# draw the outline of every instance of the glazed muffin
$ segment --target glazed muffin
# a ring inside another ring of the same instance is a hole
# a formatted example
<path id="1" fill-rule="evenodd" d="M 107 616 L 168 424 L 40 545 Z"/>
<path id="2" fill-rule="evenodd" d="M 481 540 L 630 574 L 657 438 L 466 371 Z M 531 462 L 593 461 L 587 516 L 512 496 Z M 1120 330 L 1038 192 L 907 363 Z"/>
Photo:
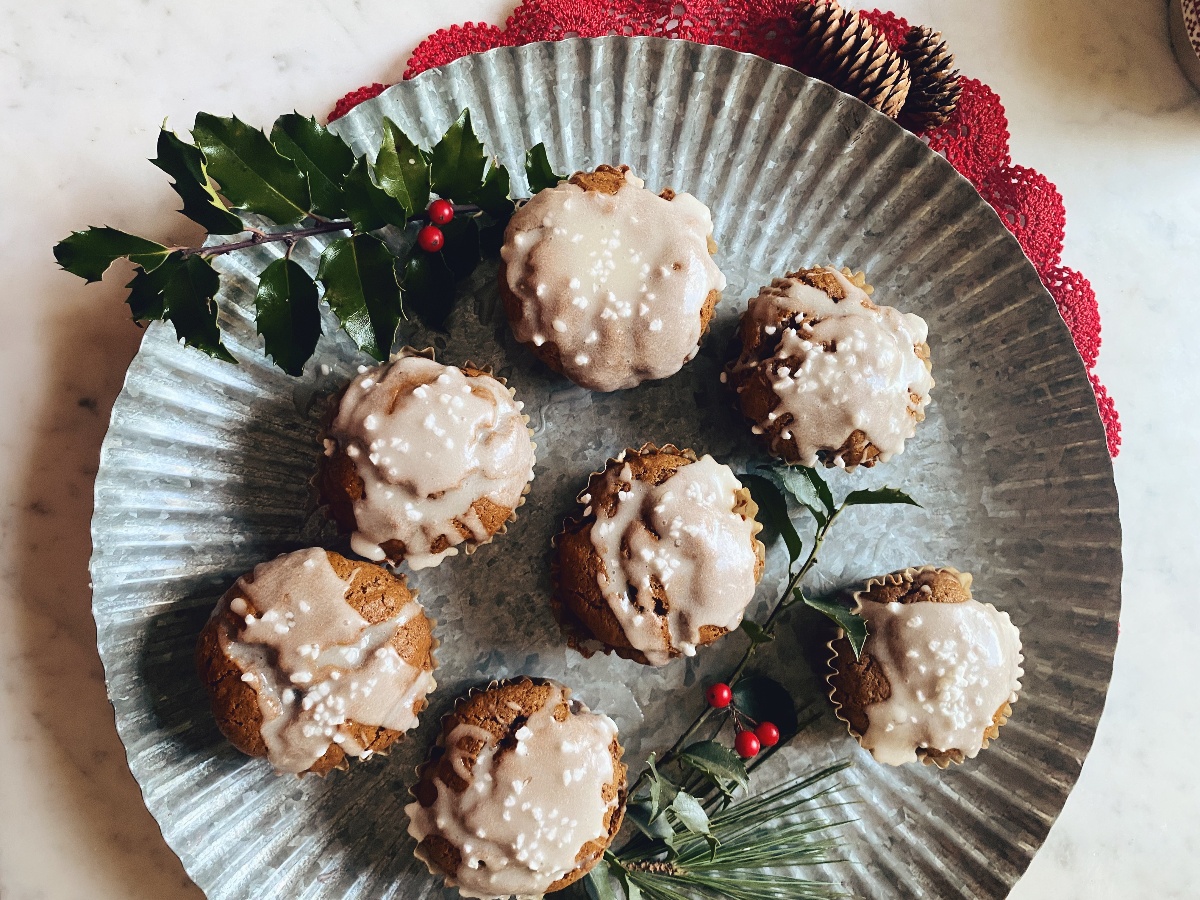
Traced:
<path id="1" fill-rule="evenodd" d="M 897 765 L 919 760 L 942 768 L 975 756 L 998 736 L 1000 727 L 1007 721 L 1019 693 L 1023 659 L 1019 632 L 1005 612 L 971 598 L 972 576 L 949 567 L 922 566 L 871 579 L 856 595 L 856 611 L 867 623 L 868 635 L 859 660 L 844 635 L 830 643 L 832 672 L 827 678 L 837 713 L 860 743 L 880 762 Z"/>
<path id="2" fill-rule="evenodd" d="M 418 770 L 418 780 L 412 791 L 415 801 L 406 807 L 418 858 L 465 897 L 486 898 L 537 896 L 562 889 L 580 879 L 598 863 L 620 828 L 624 812 L 626 773 L 615 724 L 606 716 L 588 711 L 561 683 L 527 678 L 493 684 L 462 699 L 443 721 L 441 733 L 428 761 Z"/>
<path id="3" fill-rule="evenodd" d="M 900 453 L 924 417 L 933 383 L 926 324 L 920 317 L 873 303 L 863 277 L 829 267 L 802 269 L 775 280 L 751 300 L 740 322 L 737 358 L 727 369 L 727 376 L 737 392 L 739 406 L 757 435 L 761 435 L 769 451 L 789 464 L 834 466 L 851 469 L 859 465 L 870 467 Z"/>
<path id="4" fill-rule="evenodd" d="M 762 526 L 756 521 L 757 506 L 729 468 L 707 455 L 698 459 L 692 451 L 650 446 L 623 452 L 592 477 L 578 500 L 583 508 L 578 516 L 567 519 L 555 542 L 553 607 L 571 645 L 586 655 L 599 650 L 658 667 L 714 641 L 739 625 L 764 568 L 765 550 L 756 537 Z"/>
<path id="5" fill-rule="evenodd" d="M 513 520 L 532 479 L 535 450 L 522 409 L 513 392 L 483 369 L 442 365 L 426 355 L 408 351 L 374 368 L 363 367 L 341 396 L 326 435 L 317 484 L 321 498 L 343 531 L 350 532 L 353 552 L 375 561 L 406 562 L 413 570 L 435 566 L 445 558 L 487 542 Z"/>
<path id="6" fill-rule="evenodd" d="M 250 756 L 265 757 L 279 772 L 324 774 L 347 765 L 347 757 L 366 758 L 387 749 L 416 724 L 429 692 L 435 689 L 432 626 L 403 576 L 396 576 L 378 566 L 316 548 L 289 553 L 255 567 L 222 597 L 200 636 L 195 657 L 199 674 L 207 689 L 218 727 L 234 746 Z"/>
<path id="7" fill-rule="evenodd" d="M 695 356 L 727 281 L 713 261 L 712 221 L 708 208 L 690 194 L 668 190 L 655 195 L 626 167 L 600 166 L 540 192 L 516 212 L 506 228 L 498 286 L 514 336 L 547 366 L 579 385 L 595 391 L 614 391 L 673 375 Z"/>

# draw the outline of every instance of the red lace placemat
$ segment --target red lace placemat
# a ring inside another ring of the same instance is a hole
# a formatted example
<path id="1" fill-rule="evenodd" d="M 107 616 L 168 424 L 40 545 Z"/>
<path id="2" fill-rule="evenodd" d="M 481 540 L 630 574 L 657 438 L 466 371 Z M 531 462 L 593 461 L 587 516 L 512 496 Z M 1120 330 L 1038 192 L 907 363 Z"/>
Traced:
<path id="1" fill-rule="evenodd" d="M 1011 163 L 1007 117 L 998 96 L 982 82 L 964 76 L 962 98 L 949 123 L 920 134 L 934 150 L 943 154 L 997 211 L 1036 268 L 1070 330 L 1086 366 L 1105 427 L 1110 455 L 1117 456 L 1121 442 L 1120 424 L 1115 405 L 1093 371 L 1101 345 L 1099 308 L 1093 288 L 1081 273 L 1060 265 L 1065 225 L 1065 205 L 1056 187 L 1040 172 Z M 607 0 L 523 0 L 502 28 L 490 24 L 468 23 L 436 31 L 416 48 L 404 75 L 406 79 L 474 52 L 544 40 L 612 35 L 681 38 L 756 54 L 782 65 L 795 64 L 790 14 L 797 0 Z M 876 10 L 862 14 L 896 46 L 910 25 L 895 14 Z M 334 106 L 331 121 L 388 87 L 377 83 L 349 93 Z"/>

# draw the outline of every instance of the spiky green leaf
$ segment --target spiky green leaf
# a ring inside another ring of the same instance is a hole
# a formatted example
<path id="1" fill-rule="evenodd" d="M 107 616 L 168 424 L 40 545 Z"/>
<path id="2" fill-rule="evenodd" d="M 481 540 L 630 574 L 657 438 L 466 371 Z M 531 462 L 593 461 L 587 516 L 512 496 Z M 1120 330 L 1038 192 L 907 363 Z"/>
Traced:
<path id="1" fill-rule="evenodd" d="M 694 743 L 683 750 L 678 758 L 688 766 L 719 782 L 734 782 L 738 785 L 744 787 L 748 785 L 748 774 L 744 761 L 725 745 L 710 740 Z"/>
<path id="2" fill-rule="evenodd" d="M 617 892 L 613 887 L 611 879 L 612 877 L 609 863 L 605 860 L 601 860 L 588 874 L 587 879 L 588 893 L 596 900 L 621 900 Z"/>
<path id="3" fill-rule="evenodd" d="M 255 301 L 257 330 L 264 338 L 266 351 L 275 363 L 290 375 L 297 376 L 301 374 L 304 365 L 311 356 L 321 333 L 321 327 L 317 287 L 311 276 L 298 264 L 286 258 L 280 258 L 269 264 L 260 275 Z"/>
<path id="4" fill-rule="evenodd" d="M 181 341 L 215 358 L 230 362 L 236 361 L 221 342 L 217 316 L 218 310 L 215 296 L 220 286 L 220 278 L 207 259 L 193 255 L 183 259 L 180 265 L 171 267 L 169 276 L 163 281 L 162 290 L 165 318 L 171 321 Z"/>
<path id="5" fill-rule="evenodd" d="M 756 723 L 771 722 L 777 726 L 784 740 L 795 734 L 798 722 L 795 701 L 785 687 L 777 681 L 762 675 L 750 675 L 739 680 L 733 687 L 734 702 L 738 709 L 743 712 Z"/>
<path id="6" fill-rule="evenodd" d="M 478 220 L 473 217 L 457 217 L 442 227 L 445 238 L 445 242 L 441 254 L 446 265 L 458 281 L 464 279 L 472 274 L 481 261 L 480 235 Z"/>
<path id="7" fill-rule="evenodd" d="M 525 162 L 525 171 L 531 194 L 535 194 L 544 189 L 557 186 L 565 177 L 554 172 L 548 160 L 546 148 L 544 143 L 539 143 L 527 151 Z"/>
<path id="8" fill-rule="evenodd" d="M 831 491 L 824 479 L 816 469 L 800 466 L 773 466 L 766 467 L 792 497 L 811 512 L 819 525 L 824 525 L 835 508 Z"/>
<path id="9" fill-rule="evenodd" d="M 448 266 L 442 253 L 426 253 L 416 249 L 406 262 L 403 277 L 406 310 L 422 321 L 427 327 L 445 332 L 447 321 L 456 297 L 456 278 Z"/>
<path id="10" fill-rule="evenodd" d="M 161 244 L 120 231 L 107 226 L 89 228 L 72 234 L 54 247 L 55 258 L 63 269 L 91 283 L 100 280 L 106 270 L 116 259 L 125 258 L 149 271 L 153 271 L 167 259 L 171 251 Z"/>
<path id="11" fill-rule="evenodd" d="M 377 360 L 385 360 L 389 354 L 402 313 L 401 297 L 396 275 L 395 260 L 384 243 L 372 236 L 359 234 L 339 239 L 328 246 L 320 258 L 318 278 L 324 289 L 324 298 L 347 332 L 359 348 Z"/>
<path id="12" fill-rule="evenodd" d="M 627 806 L 626 816 L 639 830 L 649 837 L 668 841 L 674 838 L 674 830 L 663 816 L 655 817 L 652 813 L 651 804 L 647 801 L 630 802 Z"/>
<path id="13" fill-rule="evenodd" d="M 510 176 L 505 167 L 497 163 L 491 166 L 474 198 L 474 202 L 494 219 L 506 221 L 510 218 L 514 210 L 514 204 L 510 196 Z"/>
<path id="14" fill-rule="evenodd" d="M 183 202 L 181 213 L 213 234 L 223 235 L 240 233 L 245 227 L 243 221 L 228 209 L 218 195 L 215 184 L 209 176 L 205 157 L 198 148 L 184 141 L 168 129 L 160 129 L 157 147 L 157 157 L 149 161 L 174 179 L 172 186 Z"/>
<path id="15" fill-rule="evenodd" d="M 904 492 L 890 487 L 854 491 L 848 494 L 843 502 L 843 506 L 886 504 L 906 504 L 921 507 L 920 503 Z"/>
<path id="16" fill-rule="evenodd" d="M 349 146 L 337 135 L 311 117 L 305 117 L 296 112 L 280 116 L 274 124 L 270 136 L 271 142 L 281 155 L 293 161 L 308 181 L 312 210 L 320 215 L 335 217 L 345 213 L 342 197 L 343 184 L 355 161 L 355 156 Z"/>
<path id="17" fill-rule="evenodd" d="M 769 479 L 757 474 L 747 473 L 739 476 L 739 480 L 750 492 L 759 509 L 759 520 L 767 532 L 767 536 L 778 535 L 783 539 L 789 554 L 790 562 L 794 563 L 799 557 L 802 551 L 802 542 L 791 520 L 784 497 L 774 483 Z"/>
<path id="18" fill-rule="evenodd" d="M 374 181 L 371 174 L 371 168 L 365 158 L 358 158 L 344 182 L 344 207 L 358 232 L 368 232 L 390 225 L 402 228 L 407 220 L 407 213 L 399 201 L 381 189 Z"/>
<path id="19" fill-rule="evenodd" d="M 130 308 L 132 319 L 136 322 L 163 320 L 166 315 L 164 294 L 165 284 L 178 268 L 183 265 L 184 256 L 180 251 L 170 255 L 167 260 L 152 271 L 148 271 L 139 266 L 135 270 L 133 278 L 126 286 L 130 292 L 126 300 Z"/>
<path id="20" fill-rule="evenodd" d="M 707 815 L 697 799 L 689 793 L 680 791 L 672 801 L 671 806 L 672 811 L 686 830 L 695 834 L 710 834 L 709 820 Z"/>
<path id="21" fill-rule="evenodd" d="M 279 153 L 260 129 L 253 128 L 236 117 L 224 118 L 201 112 L 197 115 L 192 135 L 207 160 L 209 172 L 219 185 L 221 193 L 237 208 L 262 215 L 281 225 L 295 224 L 305 218 L 310 212 L 310 199 L 307 180 L 295 162 Z"/>
<path id="22" fill-rule="evenodd" d="M 373 169 L 376 182 L 383 191 L 395 199 L 409 218 L 428 207 L 430 195 L 430 168 L 415 143 L 391 120 L 385 119 L 383 125 L 383 141 Z"/>
<path id="23" fill-rule="evenodd" d="M 743 619 L 740 625 L 741 630 L 749 637 L 753 645 L 757 645 L 770 642 L 775 640 L 775 636 L 767 632 L 757 623 L 749 619 Z"/>
<path id="24" fill-rule="evenodd" d="M 431 164 L 432 190 L 442 197 L 460 202 L 473 198 L 481 188 L 486 160 L 483 144 L 474 133 L 469 109 L 464 109 L 456 121 L 431 150 Z"/>
<path id="25" fill-rule="evenodd" d="M 856 658 L 860 657 L 863 646 L 868 636 L 867 622 L 848 608 L 832 599 L 818 598 L 810 598 L 803 594 L 800 589 L 796 589 L 796 597 L 810 607 L 822 613 L 839 626 L 850 643 Z"/>

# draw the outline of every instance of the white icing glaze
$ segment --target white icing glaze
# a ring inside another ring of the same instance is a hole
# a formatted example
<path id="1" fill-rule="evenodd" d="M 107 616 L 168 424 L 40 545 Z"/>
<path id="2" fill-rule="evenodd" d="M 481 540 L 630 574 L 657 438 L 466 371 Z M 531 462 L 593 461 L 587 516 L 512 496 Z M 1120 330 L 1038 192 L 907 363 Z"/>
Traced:
<path id="1" fill-rule="evenodd" d="M 501 252 L 506 267 L 508 287 L 522 301 L 521 316 L 511 323 L 518 340 L 540 346 L 548 342 L 560 350 L 562 373 L 579 385 L 597 391 L 613 391 L 674 374 L 697 353 L 701 336 L 700 314 L 710 292 L 723 290 L 727 282 L 707 250 L 713 228 L 709 209 L 688 193 L 678 193 L 670 202 L 646 189 L 642 180 L 626 172 L 624 183 L 614 195 L 588 190 L 566 182 L 540 192 L 512 216 Z"/>
<path id="2" fill-rule="evenodd" d="M 628 463 L 619 471 L 620 499 L 612 517 L 599 508 L 589 537 L 604 566 L 597 578 L 602 592 L 631 645 L 643 653 L 651 665 L 665 665 L 672 657 L 672 650 L 694 656 L 705 624 L 731 630 L 738 626 L 756 588 L 757 557 L 753 521 L 734 511 L 738 503 L 735 493 L 743 487 L 730 469 L 707 455 L 683 467 L 659 486 L 633 479 Z M 660 583 L 667 600 L 667 636 L 652 593 L 652 582 Z"/>
<path id="3" fill-rule="evenodd" d="M 925 601 L 883 604 L 860 599 L 857 610 L 867 622 L 869 636 L 864 651 L 880 666 L 892 689 L 889 699 L 866 707 L 869 725 L 860 742 L 878 761 L 896 766 L 918 760 L 917 749 L 956 750 L 973 759 L 982 747 L 984 733 L 1002 705 L 1016 701 L 1023 672 L 1020 636 L 1007 613 L 973 599 L 958 603 Z"/>
<path id="4" fill-rule="evenodd" d="M 329 434 L 353 461 L 364 486 L 363 495 L 354 505 L 356 529 L 350 540 L 355 553 L 377 561 L 386 557 L 381 545 L 394 540 L 404 544 L 406 560 L 413 570 L 429 567 L 456 553 L 465 539 L 454 523 L 462 523 L 475 543 L 487 542 L 491 536 L 472 504 L 483 498 L 505 509 L 516 509 L 533 474 L 535 455 L 521 405 L 499 381 L 485 375 L 469 376 L 457 367 L 446 366 L 419 355 L 401 355 L 386 365 L 362 371 L 346 390 Z M 433 550 L 440 540 L 447 546 Z"/>
<path id="5" fill-rule="evenodd" d="M 619 799 L 603 800 L 604 788 L 617 779 L 610 749 L 617 727 L 608 716 L 590 712 L 580 702 L 571 703 L 572 713 L 562 723 L 553 719 L 554 708 L 569 701 L 569 690 L 553 682 L 549 700 L 515 732 L 516 746 L 501 752 L 492 733 L 466 723 L 457 725 L 446 738 L 445 748 L 454 770 L 469 786 L 458 794 L 436 778 L 437 798 L 428 808 L 415 801 L 407 806 L 410 835 L 419 842 L 433 833 L 444 837 L 460 851 L 462 861 L 457 872 L 447 874 L 463 896 L 477 898 L 541 895 L 556 881 L 577 867 L 577 856 L 584 845 L 607 836 L 606 818 Z M 472 748 L 484 744 L 472 764 L 460 744 Z"/>
<path id="6" fill-rule="evenodd" d="M 390 642 L 400 627 L 423 611 L 415 599 L 388 620 L 371 625 L 344 599 L 349 583 L 338 576 L 323 549 L 315 548 L 289 553 L 255 567 L 250 577 L 241 577 L 227 597 L 230 610 L 243 618 L 244 626 L 222 637 L 222 648 L 243 670 L 242 680 L 254 687 L 263 719 L 261 731 L 271 764 L 279 771 L 299 773 L 309 769 L 335 742 L 350 756 L 368 755 L 346 727 L 347 722 L 406 731 L 418 724 L 413 705 L 436 687 L 432 673 L 406 663 Z"/>
<path id="7" fill-rule="evenodd" d="M 799 463 L 808 466 L 817 465 L 819 452 L 840 448 L 855 430 L 863 431 L 885 461 L 902 452 L 906 440 L 912 437 L 928 403 L 933 382 L 929 369 L 913 348 L 927 340 L 929 328 L 921 317 L 874 304 L 865 292 L 837 270 L 826 266 L 823 270 L 837 279 L 847 296 L 839 301 L 797 278 L 778 278 L 750 301 L 745 316 L 769 337 L 782 328 L 773 357 L 763 360 L 742 358 L 734 367 L 735 374 L 744 376 L 748 370 L 761 368 L 769 374 L 778 402 L 765 421 L 757 422 L 758 433 L 768 433 L 775 453 L 780 443 L 794 441 Z M 798 324 L 777 327 L 781 318 L 798 314 L 804 317 Z M 793 417 L 785 429 L 771 428 L 771 424 L 784 415 Z"/>

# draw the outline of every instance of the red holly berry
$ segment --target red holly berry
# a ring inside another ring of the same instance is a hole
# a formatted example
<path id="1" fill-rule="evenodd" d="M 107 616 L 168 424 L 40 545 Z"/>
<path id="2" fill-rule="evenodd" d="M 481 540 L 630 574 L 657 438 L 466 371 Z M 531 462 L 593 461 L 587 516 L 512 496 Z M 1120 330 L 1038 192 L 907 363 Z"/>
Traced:
<path id="1" fill-rule="evenodd" d="M 780 738 L 780 733 L 778 727 L 773 723 L 765 721 L 757 726 L 754 732 L 763 747 L 771 747 L 777 744 Z"/>
<path id="2" fill-rule="evenodd" d="M 718 683 L 709 687 L 706 692 L 706 699 L 710 706 L 719 709 L 723 709 L 729 706 L 732 701 L 732 691 L 728 684 L 722 683 Z"/>
<path id="3" fill-rule="evenodd" d="M 453 206 L 449 201 L 442 199 L 437 199 L 432 202 L 428 208 L 429 221 L 436 225 L 444 225 L 450 222 L 454 217 L 454 210 Z"/>
<path id="4" fill-rule="evenodd" d="M 735 749 L 739 756 L 745 759 L 751 758 L 757 755 L 761 748 L 760 739 L 754 732 L 748 731 L 741 731 L 736 735 L 735 742 Z"/>
<path id="5" fill-rule="evenodd" d="M 427 252 L 435 252 L 441 250 L 445 242 L 444 234 L 441 229 L 434 225 L 426 225 L 418 231 L 417 242 L 421 249 Z"/>

